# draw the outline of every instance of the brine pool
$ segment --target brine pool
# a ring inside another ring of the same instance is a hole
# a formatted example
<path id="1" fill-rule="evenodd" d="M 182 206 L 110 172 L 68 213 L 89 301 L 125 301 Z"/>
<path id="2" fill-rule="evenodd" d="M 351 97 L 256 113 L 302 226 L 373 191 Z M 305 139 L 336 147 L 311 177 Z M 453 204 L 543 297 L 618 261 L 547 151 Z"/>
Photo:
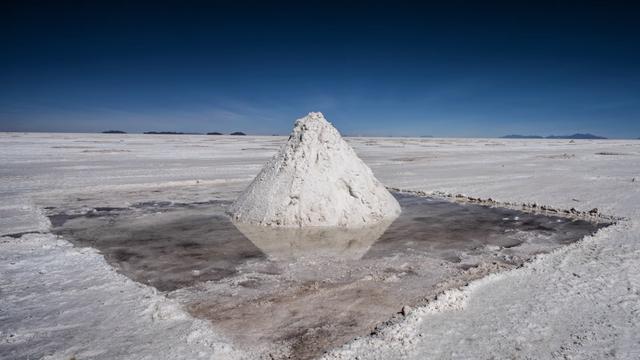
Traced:
<path id="1" fill-rule="evenodd" d="M 220 200 L 199 203 L 145 202 L 124 208 L 100 207 L 81 213 L 72 213 L 50 208 L 52 231 L 79 246 L 96 248 L 115 269 L 133 280 L 154 287 L 177 301 L 194 316 L 210 321 L 213 327 L 239 347 L 256 351 L 265 357 L 304 359 L 313 358 L 356 337 L 372 333 L 377 325 L 394 318 L 404 306 L 418 306 L 442 291 L 459 286 L 490 273 L 520 266 L 535 255 L 548 252 L 592 234 L 608 224 L 474 204 L 461 204 L 440 199 L 395 193 L 403 213 L 393 222 L 356 230 L 319 228 L 286 230 L 233 224 L 225 211 L 232 201 Z"/>

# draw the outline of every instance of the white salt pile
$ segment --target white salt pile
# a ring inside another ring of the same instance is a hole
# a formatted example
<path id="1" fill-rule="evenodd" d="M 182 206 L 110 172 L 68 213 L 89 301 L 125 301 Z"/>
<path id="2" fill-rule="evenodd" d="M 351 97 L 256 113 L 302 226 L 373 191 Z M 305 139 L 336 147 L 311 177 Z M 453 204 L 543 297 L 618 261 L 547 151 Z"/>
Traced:
<path id="1" fill-rule="evenodd" d="M 229 209 L 235 222 L 261 225 L 287 227 L 321 226 L 362 227 L 397 217 L 401 211 L 398 202 L 374 176 L 369 167 L 357 156 L 355 152 L 342 138 L 338 131 L 318 112 L 312 112 L 305 117 L 297 120 L 288 141 L 281 149 L 265 166 L 245 191 Z"/>

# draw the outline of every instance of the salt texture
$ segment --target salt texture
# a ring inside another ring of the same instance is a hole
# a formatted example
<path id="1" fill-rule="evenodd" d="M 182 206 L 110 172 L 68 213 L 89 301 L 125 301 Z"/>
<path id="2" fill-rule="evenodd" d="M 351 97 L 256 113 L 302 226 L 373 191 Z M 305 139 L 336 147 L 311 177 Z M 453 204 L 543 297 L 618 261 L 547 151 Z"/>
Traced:
<path id="1" fill-rule="evenodd" d="M 398 202 L 374 176 L 371 170 L 342 138 L 338 131 L 328 122 L 320 112 L 312 112 L 297 121 L 287 142 L 280 150 L 265 166 L 249 186 L 231 206 L 230 211 L 235 222 L 269 226 L 290 227 L 320 226 L 359 227 L 367 226 L 397 217 L 401 211 Z"/>

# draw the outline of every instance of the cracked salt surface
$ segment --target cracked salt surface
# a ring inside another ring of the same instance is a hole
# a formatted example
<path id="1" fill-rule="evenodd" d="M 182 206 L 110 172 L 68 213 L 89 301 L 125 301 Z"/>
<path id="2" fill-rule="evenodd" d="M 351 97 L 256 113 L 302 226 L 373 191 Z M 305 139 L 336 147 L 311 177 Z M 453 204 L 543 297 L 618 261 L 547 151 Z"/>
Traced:
<path id="1" fill-rule="evenodd" d="M 496 271 L 517 267 L 533 256 L 578 240 L 607 225 L 472 204 L 458 204 L 442 200 L 395 193 L 403 212 L 392 224 L 386 223 L 363 229 L 272 229 L 261 226 L 234 225 L 226 214 L 230 202 L 221 200 L 202 203 L 181 204 L 147 202 L 127 208 L 97 208 L 85 214 L 68 215 L 64 213 L 52 214 L 53 231 L 81 246 L 97 248 L 112 266 L 133 280 L 153 286 L 180 302 L 193 316 L 211 321 L 215 329 L 233 340 L 239 346 L 278 358 L 313 358 L 354 338 L 371 332 L 377 325 L 390 319 L 405 306 L 415 306 L 444 290 L 458 286 Z"/>

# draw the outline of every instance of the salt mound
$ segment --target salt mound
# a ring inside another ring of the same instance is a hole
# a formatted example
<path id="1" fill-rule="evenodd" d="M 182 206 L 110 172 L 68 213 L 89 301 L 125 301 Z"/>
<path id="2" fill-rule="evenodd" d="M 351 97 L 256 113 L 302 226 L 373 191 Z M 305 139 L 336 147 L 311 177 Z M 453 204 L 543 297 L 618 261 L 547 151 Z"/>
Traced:
<path id="1" fill-rule="evenodd" d="M 360 160 L 356 153 L 342 138 L 338 131 L 318 112 L 312 112 L 305 117 L 297 120 L 288 141 L 272 159 L 268 162 L 250 185 L 231 206 L 230 211 L 235 222 L 271 226 L 290 227 L 320 226 L 363 227 L 397 217 L 401 211 L 398 202 L 374 176 L 369 167 Z"/>

